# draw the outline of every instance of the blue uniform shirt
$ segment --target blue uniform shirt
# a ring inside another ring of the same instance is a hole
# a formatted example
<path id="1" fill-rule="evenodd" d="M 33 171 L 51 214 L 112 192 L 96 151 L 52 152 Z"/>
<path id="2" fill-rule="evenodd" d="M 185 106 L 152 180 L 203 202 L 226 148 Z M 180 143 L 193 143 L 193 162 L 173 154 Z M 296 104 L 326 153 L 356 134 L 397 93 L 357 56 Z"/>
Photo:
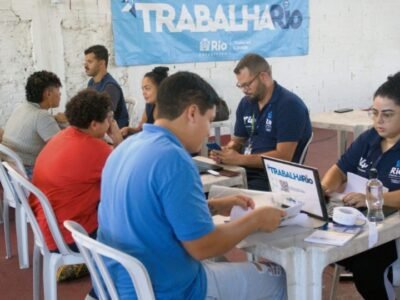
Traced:
<path id="1" fill-rule="evenodd" d="M 102 176 L 101 197 L 98 214 L 99 221 L 98 240 L 138 258 L 148 270 L 157 299 L 205 299 L 207 287 L 205 272 L 201 263 L 193 258 L 182 246 L 182 242 L 198 239 L 214 230 L 214 225 L 207 205 L 198 171 L 191 158 L 178 139 L 168 129 L 144 123 L 143 131 L 127 139 L 113 151 L 106 163 Z M 135 299 L 135 293 L 128 274 L 116 263 L 107 260 L 107 266 L 114 280 L 121 299 Z"/>
<path id="2" fill-rule="evenodd" d="M 122 89 L 115 79 L 108 73 L 99 81 L 101 82 L 95 83 L 92 77 L 88 83 L 88 87 L 94 89 L 99 92 L 104 92 L 107 86 L 107 85 L 111 85 L 115 87 L 118 91 L 117 99 L 111 99 L 113 104 L 114 118 L 118 124 L 119 127 L 121 128 L 129 125 L 129 117 Z"/>
<path id="3" fill-rule="evenodd" d="M 297 162 L 299 161 L 302 151 L 311 136 L 312 129 L 308 110 L 304 103 L 298 96 L 284 88 L 275 82 L 274 90 L 270 100 L 260 112 L 257 101 L 253 101 L 247 96 L 242 99 L 237 109 L 234 135 L 238 137 L 242 137 L 247 139 L 246 147 L 251 142 L 253 154 L 275 150 L 277 143 L 286 142 L 299 142 L 294 155 L 292 161 Z"/>
<path id="4" fill-rule="evenodd" d="M 153 114 L 154 113 L 155 105 L 156 104 L 146 103 L 145 107 L 145 111 L 147 119 L 146 123 L 151 124 L 153 124 L 155 121 Z"/>
<path id="5" fill-rule="evenodd" d="M 342 156 L 337 163 L 337 166 L 341 169 L 344 174 L 351 172 L 356 174 L 365 178 L 369 178 L 369 170 L 374 167 L 378 172 L 378 179 L 382 181 L 383 185 L 391 191 L 400 189 L 400 142 L 398 142 L 391 148 L 382 154 L 381 143 L 382 139 L 373 127 L 372 128 L 363 133 L 354 141 L 346 152 Z"/>

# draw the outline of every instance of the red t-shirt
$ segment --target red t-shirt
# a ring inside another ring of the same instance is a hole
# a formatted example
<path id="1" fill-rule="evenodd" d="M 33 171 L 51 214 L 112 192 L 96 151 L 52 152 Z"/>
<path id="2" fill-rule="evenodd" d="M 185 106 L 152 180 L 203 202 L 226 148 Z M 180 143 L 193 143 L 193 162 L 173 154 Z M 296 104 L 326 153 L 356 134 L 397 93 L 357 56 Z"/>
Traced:
<path id="1" fill-rule="evenodd" d="M 63 226 L 64 220 L 73 220 L 79 223 L 90 233 L 97 229 L 97 209 L 100 197 L 101 174 L 107 158 L 113 149 L 103 140 L 91 136 L 71 126 L 55 135 L 45 146 L 36 159 L 32 181 L 47 197 L 55 213 L 60 230 L 67 244 L 74 242 L 70 233 Z M 30 202 L 49 249 L 56 251 L 57 247 L 51 234 L 41 207 L 35 197 L 31 194 Z"/>

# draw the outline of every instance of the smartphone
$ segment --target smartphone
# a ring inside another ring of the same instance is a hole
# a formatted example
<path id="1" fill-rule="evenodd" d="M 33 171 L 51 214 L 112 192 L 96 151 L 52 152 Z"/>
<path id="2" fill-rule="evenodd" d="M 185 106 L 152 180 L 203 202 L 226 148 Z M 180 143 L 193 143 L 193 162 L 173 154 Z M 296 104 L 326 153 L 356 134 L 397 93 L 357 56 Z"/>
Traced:
<path id="1" fill-rule="evenodd" d="M 221 146 L 219 144 L 215 143 L 207 143 L 207 148 L 211 150 L 218 150 L 218 151 L 222 150 Z"/>
<path id="2" fill-rule="evenodd" d="M 333 111 L 336 113 L 344 113 L 349 112 L 354 110 L 350 108 L 343 108 L 341 109 L 337 109 Z"/>

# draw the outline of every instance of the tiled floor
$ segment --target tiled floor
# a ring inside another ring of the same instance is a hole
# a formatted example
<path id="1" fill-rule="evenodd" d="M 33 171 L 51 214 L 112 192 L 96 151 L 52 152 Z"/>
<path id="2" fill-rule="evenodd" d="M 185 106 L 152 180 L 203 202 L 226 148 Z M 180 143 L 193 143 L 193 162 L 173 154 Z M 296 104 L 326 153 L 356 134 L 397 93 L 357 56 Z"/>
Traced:
<path id="1" fill-rule="evenodd" d="M 14 223 L 12 223 L 12 239 L 14 256 L 8 260 L 5 259 L 4 235 L 2 226 L 0 226 L 0 300 L 7 300 L 32 299 L 32 269 L 23 270 L 19 270 L 18 265 L 18 259 L 16 255 L 16 249 L 14 229 Z M 336 160 L 336 133 L 332 131 L 322 130 L 315 130 L 315 135 L 314 140 L 310 147 L 306 161 L 306 164 L 319 168 L 322 176 L 326 171 Z M 90 288 L 90 279 L 87 277 L 76 281 L 58 284 L 58 299 L 63 299 L 67 300 L 74 299 L 83 299 Z M 356 291 L 352 282 L 341 282 L 338 288 L 337 299 L 355 300 L 362 299 Z M 323 280 L 324 284 L 323 295 L 323 299 L 328 299 L 332 274 L 332 268 L 328 267 L 325 271 Z M 233 252 L 228 256 L 236 261 L 242 259 L 242 254 Z"/>

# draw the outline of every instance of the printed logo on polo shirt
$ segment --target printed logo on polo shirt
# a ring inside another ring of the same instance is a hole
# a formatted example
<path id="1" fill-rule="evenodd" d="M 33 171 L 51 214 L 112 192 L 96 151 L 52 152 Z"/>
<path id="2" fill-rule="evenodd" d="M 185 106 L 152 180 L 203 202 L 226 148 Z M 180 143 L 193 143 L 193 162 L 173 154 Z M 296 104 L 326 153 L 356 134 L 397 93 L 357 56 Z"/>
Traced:
<path id="1" fill-rule="evenodd" d="M 253 118 L 250 114 L 249 116 L 243 116 L 243 118 L 244 126 L 245 126 L 248 133 L 250 135 L 252 134 L 252 126 L 255 126 L 256 122 L 256 118 L 254 116 L 254 120 L 253 122 Z M 255 129 L 255 128 L 253 129 L 254 131 Z M 255 125 L 252 125 L 253 124 Z M 254 135 L 254 132 L 253 133 Z"/>
<path id="2" fill-rule="evenodd" d="M 400 182 L 400 160 L 398 160 L 395 165 L 395 166 L 391 168 L 389 172 L 389 176 L 388 177 L 390 178 L 391 182 L 395 184 L 399 184 Z"/>
<path id="3" fill-rule="evenodd" d="M 271 132 L 272 128 L 272 111 L 268 112 L 266 119 L 265 128 L 265 129 L 267 132 Z"/>
<path id="4" fill-rule="evenodd" d="M 367 160 L 365 158 L 361 157 L 359 161 L 358 168 L 359 171 L 362 172 L 366 172 L 367 169 L 369 165 L 367 162 Z"/>
<path id="5" fill-rule="evenodd" d="M 243 119 L 244 123 L 246 127 L 249 125 L 251 126 L 252 122 L 252 116 L 250 115 L 248 116 L 244 116 Z"/>

